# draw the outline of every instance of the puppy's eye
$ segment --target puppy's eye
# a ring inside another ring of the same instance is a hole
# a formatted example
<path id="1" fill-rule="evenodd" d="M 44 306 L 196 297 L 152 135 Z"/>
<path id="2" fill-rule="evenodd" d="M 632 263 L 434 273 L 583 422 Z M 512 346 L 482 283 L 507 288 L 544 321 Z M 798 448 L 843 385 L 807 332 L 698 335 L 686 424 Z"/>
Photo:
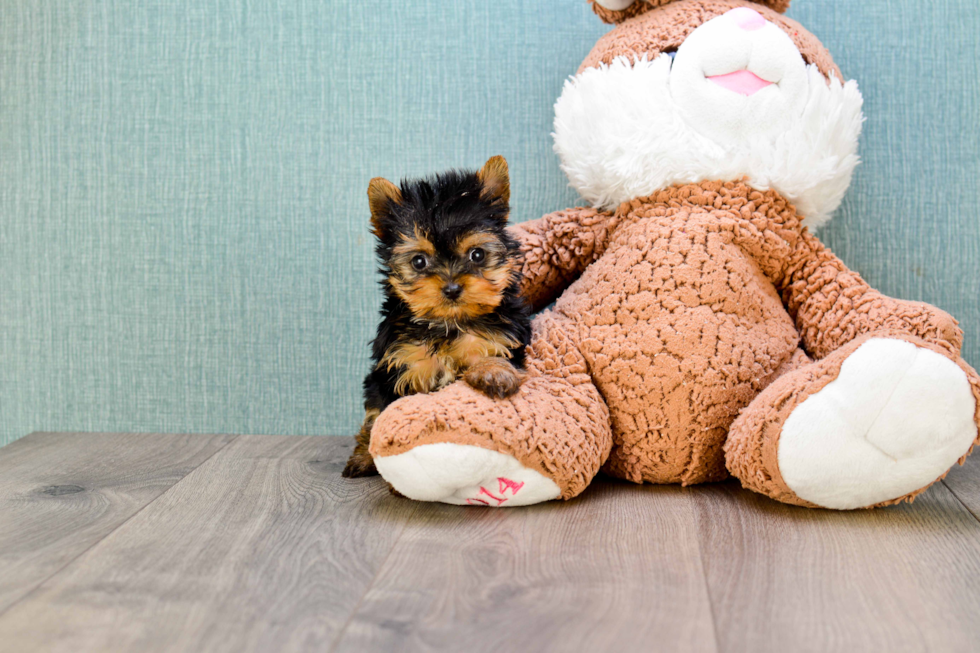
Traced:
<path id="1" fill-rule="evenodd" d="M 469 258 L 471 262 L 479 264 L 483 262 L 486 258 L 486 254 L 484 250 L 480 248 L 474 248 L 469 251 Z"/>
<path id="2" fill-rule="evenodd" d="M 428 265 L 428 261 L 426 257 L 420 254 L 414 256 L 411 260 L 411 264 L 413 268 L 417 271 L 421 271 L 425 269 Z"/>

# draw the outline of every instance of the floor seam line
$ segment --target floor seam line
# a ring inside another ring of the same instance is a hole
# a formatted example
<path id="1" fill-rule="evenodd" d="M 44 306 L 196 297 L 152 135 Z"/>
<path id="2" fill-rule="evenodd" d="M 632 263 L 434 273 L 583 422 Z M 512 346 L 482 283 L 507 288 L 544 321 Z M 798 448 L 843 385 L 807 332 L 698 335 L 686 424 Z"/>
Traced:
<path id="1" fill-rule="evenodd" d="M 974 512 L 972 508 L 963 501 L 954 489 L 947 483 L 945 479 L 941 479 L 940 481 L 942 485 L 946 487 L 948 491 L 952 494 L 957 501 L 962 506 L 971 514 L 978 523 L 980 523 L 980 515 Z"/>
<path id="2" fill-rule="evenodd" d="M 228 441 L 219 447 L 210 455 L 188 471 L 170 486 L 116 526 L 99 539 L 74 556 L 63 565 L 39 582 L 29 591 L 4 609 L 0 611 L 0 621 L 4 618 L 10 610 L 22 603 L 39 590 L 45 584 L 65 570 L 69 566 L 92 550 L 134 518 L 166 494 L 237 439 L 241 435 L 233 435 Z"/>
<path id="3" fill-rule="evenodd" d="M 722 649 L 720 643 L 713 599 L 711 593 L 710 585 L 708 581 L 705 563 L 704 551 L 695 513 L 695 498 L 689 488 L 689 511 L 697 535 L 698 555 L 701 566 L 702 579 L 706 595 L 708 601 L 709 615 L 711 619 L 713 637 L 715 644 L 715 652 L 721 653 Z"/>
<path id="4" fill-rule="evenodd" d="M 361 608 L 365 598 L 373 588 L 377 580 L 408 526 L 407 519 L 389 550 L 379 565 L 376 572 L 367 586 L 342 627 L 338 632 L 336 637 L 328 649 L 328 653 L 333 653 L 340 644 L 350 625 Z M 419 509 L 417 504 L 408 517 L 409 519 L 415 515 Z"/>

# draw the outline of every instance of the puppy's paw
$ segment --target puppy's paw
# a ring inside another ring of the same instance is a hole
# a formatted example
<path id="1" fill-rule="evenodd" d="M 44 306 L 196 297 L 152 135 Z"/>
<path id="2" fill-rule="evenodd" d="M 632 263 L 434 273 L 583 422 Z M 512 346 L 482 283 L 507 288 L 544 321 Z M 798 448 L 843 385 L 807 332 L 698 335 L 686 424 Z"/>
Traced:
<path id="1" fill-rule="evenodd" d="M 524 378 L 524 374 L 518 370 L 508 361 L 502 358 L 487 358 L 470 367 L 464 375 L 464 380 L 472 387 L 491 397 L 500 399 L 508 397 L 517 392 Z"/>
<path id="2" fill-rule="evenodd" d="M 378 475 L 378 473 L 373 458 L 367 451 L 367 446 L 358 445 L 347 462 L 342 474 L 343 478 L 357 478 Z"/>
<path id="3" fill-rule="evenodd" d="M 356 445 L 341 475 L 346 478 L 355 478 L 373 476 L 378 474 L 373 458 L 369 452 L 370 437 L 374 422 L 381 411 L 375 409 L 368 409 L 360 430 L 355 439 Z"/>

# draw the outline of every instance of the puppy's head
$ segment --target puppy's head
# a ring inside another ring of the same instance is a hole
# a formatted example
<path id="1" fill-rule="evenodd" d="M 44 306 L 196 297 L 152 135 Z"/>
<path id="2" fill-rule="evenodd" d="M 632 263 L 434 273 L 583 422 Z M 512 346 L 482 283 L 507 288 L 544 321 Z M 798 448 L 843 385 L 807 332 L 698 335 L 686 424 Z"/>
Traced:
<path id="1" fill-rule="evenodd" d="M 515 282 L 518 272 L 518 245 L 505 231 L 509 210 L 509 180 L 506 160 L 495 155 L 477 172 L 451 171 L 429 179 L 402 182 L 400 188 L 382 178 L 372 179 L 368 190 L 372 229 L 378 240 L 378 253 L 387 285 L 406 304 L 417 319 L 432 322 L 458 324 L 492 312 L 500 303 L 507 288 Z"/>

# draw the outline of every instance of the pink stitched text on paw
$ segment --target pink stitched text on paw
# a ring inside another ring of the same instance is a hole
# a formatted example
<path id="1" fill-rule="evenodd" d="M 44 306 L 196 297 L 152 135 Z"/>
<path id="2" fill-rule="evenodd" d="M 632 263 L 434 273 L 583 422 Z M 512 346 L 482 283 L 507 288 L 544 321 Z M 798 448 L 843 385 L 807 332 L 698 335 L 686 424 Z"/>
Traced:
<path id="1" fill-rule="evenodd" d="M 484 494 L 490 497 L 496 501 L 498 506 L 505 502 L 507 498 L 500 498 L 493 495 L 485 488 L 481 486 L 480 490 L 480 494 Z"/>
<path id="2" fill-rule="evenodd" d="M 516 481 L 498 476 L 499 492 L 504 495 L 509 488 L 514 496 L 523 486 L 524 482 L 517 483 Z"/>
<path id="3" fill-rule="evenodd" d="M 468 498 L 465 502 L 469 505 L 476 505 L 489 506 L 490 504 L 486 501 L 481 499 L 475 498 Z"/>

